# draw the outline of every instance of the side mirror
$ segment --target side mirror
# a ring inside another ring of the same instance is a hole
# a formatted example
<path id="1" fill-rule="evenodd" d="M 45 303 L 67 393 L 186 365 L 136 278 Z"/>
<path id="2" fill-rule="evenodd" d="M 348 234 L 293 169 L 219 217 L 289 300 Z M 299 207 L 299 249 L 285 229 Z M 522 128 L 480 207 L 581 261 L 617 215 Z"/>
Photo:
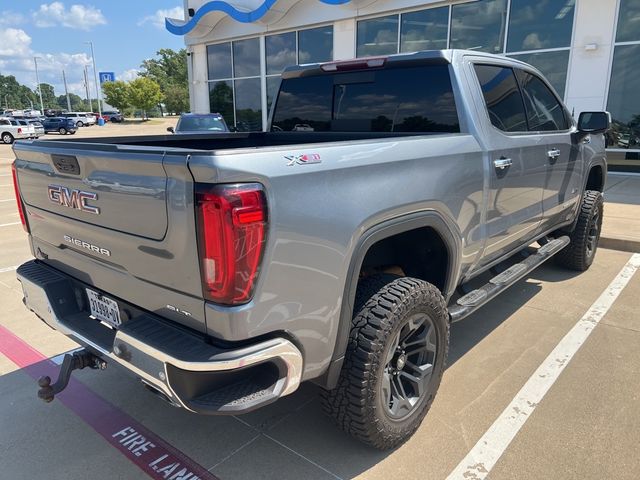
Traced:
<path id="1" fill-rule="evenodd" d="M 579 132 L 586 134 L 596 134 L 603 133 L 609 129 L 611 124 L 611 117 L 609 112 L 582 112 L 579 116 L 577 129 L 578 128 Z"/>
<path id="2" fill-rule="evenodd" d="M 170 127 L 172 126 L 168 127 L 167 126 L 167 131 L 173 134 L 174 132 L 175 134 L 175 130 L 174 127 Z"/>

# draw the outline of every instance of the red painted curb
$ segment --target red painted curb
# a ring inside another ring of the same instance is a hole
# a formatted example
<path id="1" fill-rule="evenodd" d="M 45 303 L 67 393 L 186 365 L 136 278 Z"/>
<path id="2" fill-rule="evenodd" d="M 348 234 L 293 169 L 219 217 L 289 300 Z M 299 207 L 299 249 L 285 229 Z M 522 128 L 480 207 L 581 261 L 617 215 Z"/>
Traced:
<path id="1" fill-rule="evenodd" d="M 101 397 L 79 381 L 72 378 L 67 388 L 55 398 L 77 415 L 96 432 L 134 464 L 152 478 L 167 480 L 219 480 L 216 476 L 122 411 Z M 0 352 L 34 379 L 47 375 L 55 379 L 59 368 L 49 359 L 0 324 Z M 36 386 L 34 384 L 34 399 Z"/>

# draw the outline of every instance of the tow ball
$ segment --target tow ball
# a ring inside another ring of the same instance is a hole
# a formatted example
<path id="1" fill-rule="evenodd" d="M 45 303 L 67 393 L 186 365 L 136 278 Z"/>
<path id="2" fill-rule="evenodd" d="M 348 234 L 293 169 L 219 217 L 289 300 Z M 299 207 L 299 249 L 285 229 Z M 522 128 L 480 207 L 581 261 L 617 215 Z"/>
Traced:
<path id="1" fill-rule="evenodd" d="M 40 388 L 38 391 L 38 397 L 48 403 L 54 399 L 55 395 L 63 391 L 68 385 L 73 370 L 82 369 L 88 367 L 94 369 L 104 370 L 107 365 L 105 361 L 99 358 L 86 349 L 82 349 L 71 354 L 65 354 L 58 377 L 55 383 L 51 384 L 51 378 L 48 376 L 39 377 L 38 384 Z"/>

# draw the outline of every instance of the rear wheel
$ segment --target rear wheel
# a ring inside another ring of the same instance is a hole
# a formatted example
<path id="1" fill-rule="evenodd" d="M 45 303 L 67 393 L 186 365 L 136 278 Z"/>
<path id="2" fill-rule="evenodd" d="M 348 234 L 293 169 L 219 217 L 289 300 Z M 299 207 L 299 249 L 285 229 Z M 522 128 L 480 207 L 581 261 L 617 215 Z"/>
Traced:
<path id="1" fill-rule="evenodd" d="M 78 126 L 79 128 L 84 126 L 84 123 L 82 121 L 78 121 L 76 124 L 77 128 Z"/>
<path id="2" fill-rule="evenodd" d="M 58 129 L 60 130 L 58 130 L 61 135 L 66 135 L 67 131 L 66 128 L 62 127 L 60 128 Z"/>
<path id="3" fill-rule="evenodd" d="M 2 139 L 3 143 L 8 144 L 12 144 L 14 140 L 14 137 L 9 133 L 3 133 L 2 135 Z"/>
<path id="4" fill-rule="evenodd" d="M 601 192 L 590 190 L 585 191 L 579 213 L 577 222 L 573 230 L 569 235 L 570 239 L 570 244 L 558 253 L 555 257 L 557 263 L 572 270 L 585 271 L 590 267 L 594 260 L 598 245 L 601 231 L 603 216 L 603 197 Z"/>
<path id="5" fill-rule="evenodd" d="M 406 441 L 420 425 L 429 408 L 438 389 L 444 369 L 449 343 L 449 321 L 445 301 L 436 287 L 422 280 L 407 277 L 401 278 L 390 275 L 380 275 L 362 280 L 358 291 L 373 292 L 357 312 L 353 320 L 349 343 L 337 388 L 322 393 L 325 412 L 331 416 L 343 430 L 363 442 L 379 449 L 390 449 Z"/>

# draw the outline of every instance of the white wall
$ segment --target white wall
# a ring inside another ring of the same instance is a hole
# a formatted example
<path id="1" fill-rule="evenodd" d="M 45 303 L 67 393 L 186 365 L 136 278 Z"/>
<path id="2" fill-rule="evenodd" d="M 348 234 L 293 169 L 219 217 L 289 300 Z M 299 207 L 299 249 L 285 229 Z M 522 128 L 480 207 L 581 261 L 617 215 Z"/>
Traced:
<path id="1" fill-rule="evenodd" d="M 606 109 L 606 98 L 613 52 L 614 31 L 617 19 L 616 14 L 617 0 L 577 0 L 575 25 L 568 72 L 568 78 L 566 102 L 570 109 L 575 109 L 576 118 L 579 113 L 583 111 Z M 596 50 L 588 50 L 584 48 L 589 45 L 596 46 Z"/>

